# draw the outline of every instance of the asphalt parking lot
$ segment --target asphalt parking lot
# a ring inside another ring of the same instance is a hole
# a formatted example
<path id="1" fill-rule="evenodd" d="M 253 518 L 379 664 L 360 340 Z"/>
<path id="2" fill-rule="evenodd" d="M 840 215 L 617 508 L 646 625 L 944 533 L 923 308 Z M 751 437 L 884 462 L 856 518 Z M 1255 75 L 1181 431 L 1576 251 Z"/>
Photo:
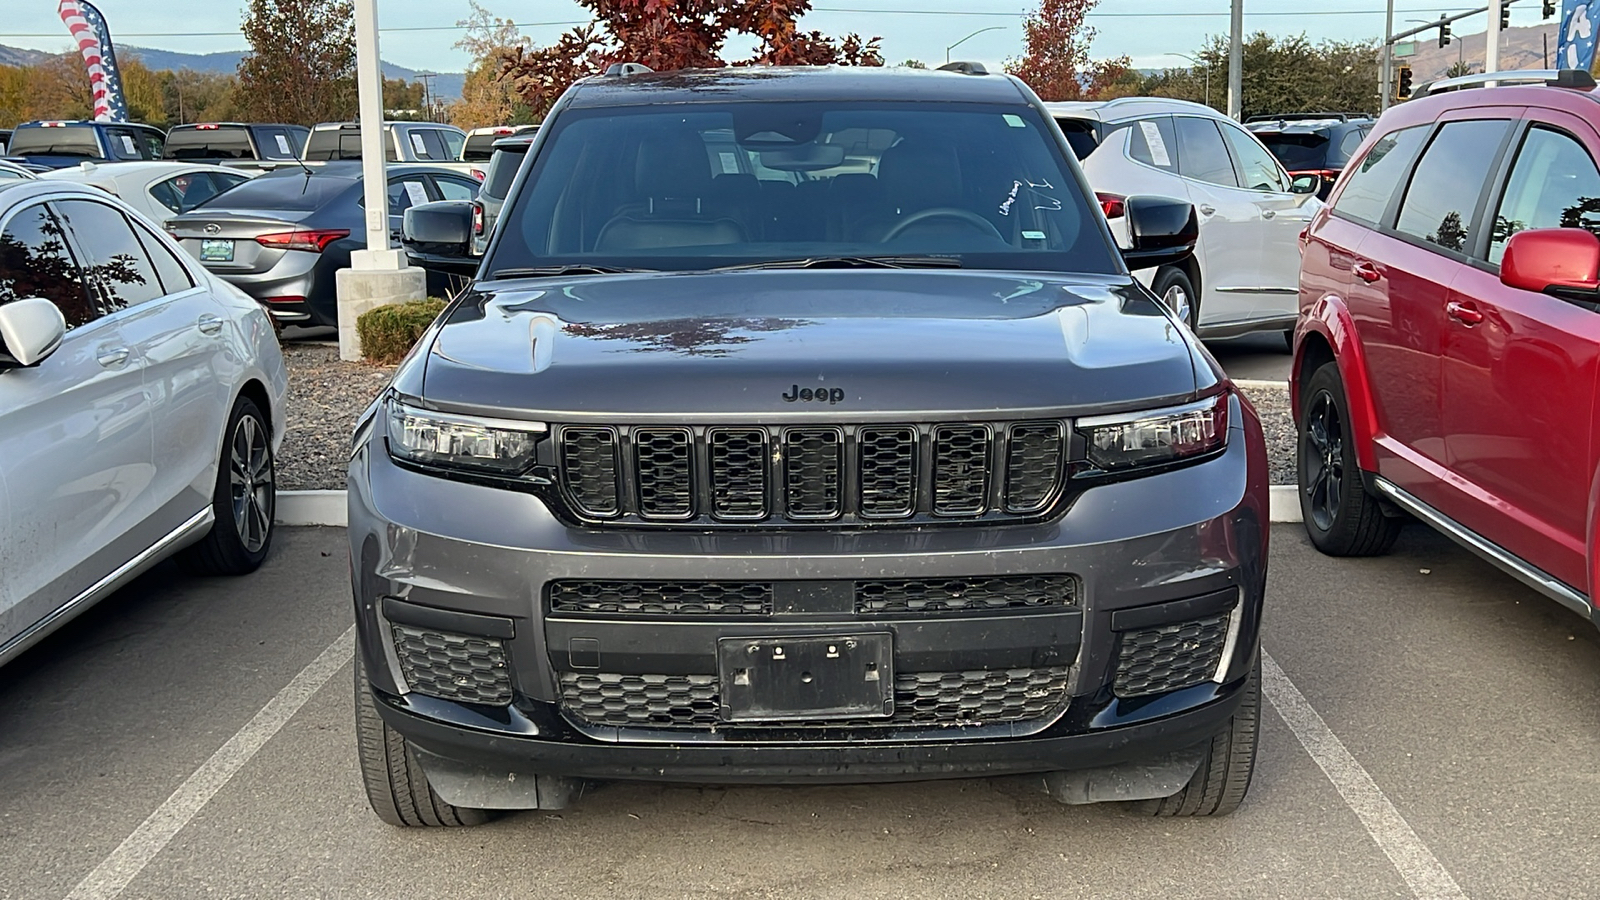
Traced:
<path id="1" fill-rule="evenodd" d="M 0 898 L 367 897 L 1297 897 L 1583 897 L 1600 884 L 1600 774 L 1593 761 L 1600 731 L 1600 632 L 1417 525 L 1389 558 L 1331 561 L 1312 551 L 1297 526 L 1276 526 L 1266 632 L 1269 711 L 1254 790 L 1239 813 L 1221 820 L 1145 820 L 1111 807 L 1068 808 L 1049 800 L 1034 777 L 908 785 L 801 788 L 602 786 L 568 812 L 513 814 L 479 829 L 449 832 L 393 830 L 370 814 L 359 786 L 353 745 L 345 550 L 340 529 L 284 529 L 264 570 L 242 581 L 191 578 L 164 564 L 0 672 Z"/>

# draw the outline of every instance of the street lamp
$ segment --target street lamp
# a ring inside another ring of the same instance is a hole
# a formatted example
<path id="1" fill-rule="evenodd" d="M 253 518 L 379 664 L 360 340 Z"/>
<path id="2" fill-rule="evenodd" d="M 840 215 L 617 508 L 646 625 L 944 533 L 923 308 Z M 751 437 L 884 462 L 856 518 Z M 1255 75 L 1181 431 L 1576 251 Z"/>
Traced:
<path id="1" fill-rule="evenodd" d="M 980 29 L 964 37 L 946 48 L 946 63 L 950 63 L 950 54 L 953 49 L 975 36 L 990 31 L 999 30 L 1003 30 L 1007 27 L 998 25 Z"/>
<path id="2" fill-rule="evenodd" d="M 1210 83 L 1211 67 L 1205 64 L 1189 54 L 1170 52 L 1165 55 L 1180 57 L 1187 59 L 1196 66 L 1203 66 L 1204 70 L 1205 85 L 1204 92 L 1206 105 L 1210 107 Z"/>

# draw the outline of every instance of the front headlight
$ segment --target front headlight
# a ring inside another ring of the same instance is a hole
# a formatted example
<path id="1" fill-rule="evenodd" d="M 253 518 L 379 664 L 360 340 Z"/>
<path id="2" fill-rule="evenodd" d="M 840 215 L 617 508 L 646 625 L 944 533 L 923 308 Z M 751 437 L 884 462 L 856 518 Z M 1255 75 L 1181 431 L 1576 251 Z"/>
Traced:
<path id="1" fill-rule="evenodd" d="M 1228 394 L 1220 395 L 1187 405 L 1164 409 L 1078 419 L 1074 427 L 1084 439 L 1087 461 L 1094 468 L 1108 473 L 1175 462 L 1212 453 L 1226 446 Z"/>
<path id="2" fill-rule="evenodd" d="M 392 399 L 387 403 L 388 447 L 391 455 L 400 460 L 426 465 L 467 470 L 500 475 L 518 475 L 534 463 L 536 443 L 548 428 L 542 423 L 451 414 L 418 409 Z"/>

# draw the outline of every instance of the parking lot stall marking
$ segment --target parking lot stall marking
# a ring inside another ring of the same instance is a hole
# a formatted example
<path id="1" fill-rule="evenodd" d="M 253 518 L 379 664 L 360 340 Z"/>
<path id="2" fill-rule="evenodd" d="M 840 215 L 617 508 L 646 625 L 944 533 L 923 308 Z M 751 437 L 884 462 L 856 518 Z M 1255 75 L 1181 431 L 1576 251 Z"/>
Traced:
<path id="1" fill-rule="evenodd" d="M 1379 787 L 1273 659 L 1264 649 L 1261 653 L 1264 694 L 1379 847 L 1386 854 L 1418 900 L 1467 900 L 1464 892 Z"/>
<path id="2" fill-rule="evenodd" d="M 353 625 L 327 647 L 190 776 L 115 849 L 67 895 L 67 900 L 111 900 L 121 894 L 129 884 L 280 729 L 352 658 L 355 634 Z"/>

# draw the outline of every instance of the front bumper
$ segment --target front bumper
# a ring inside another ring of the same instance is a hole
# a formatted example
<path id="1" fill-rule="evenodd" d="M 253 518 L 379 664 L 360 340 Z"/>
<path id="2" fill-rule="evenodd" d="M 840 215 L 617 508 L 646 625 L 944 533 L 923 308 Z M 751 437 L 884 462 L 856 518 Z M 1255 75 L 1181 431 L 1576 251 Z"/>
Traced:
<path id="1" fill-rule="evenodd" d="M 1027 525 L 823 531 L 649 532 L 568 527 L 531 495 L 435 478 L 394 465 L 379 436 L 368 436 L 351 461 L 349 519 L 359 644 L 381 717 L 411 742 L 428 770 L 473 771 L 501 779 L 518 774 L 698 782 L 876 781 L 1087 768 L 1134 761 L 1197 745 L 1222 729 L 1237 706 L 1256 651 L 1266 566 L 1267 475 L 1259 422 L 1237 398 L 1226 452 L 1198 465 L 1088 489 L 1055 521 Z M 891 632 L 897 673 L 1061 672 L 1059 703 L 1008 720 L 853 722 L 751 727 L 728 722 L 655 724 L 588 718 L 567 681 L 577 669 L 680 678 L 717 672 L 717 641 L 729 637 L 856 634 Z M 763 582 L 822 586 L 860 579 L 972 579 L 1069 573 L 1078 584 L 1072 604 L 1051 608 L 867 618 L 818 587 L 815 603 L 754 618 L 579 616 L 553 612 L 546 586 L 571 579 Z M 455 702 L 410 689 L 397 650 L 396 627 L 487 637 L 503 649 L 510 704 Z M 1164 690 L 1128 695 L 1118 678 L 1133 633 L 1200 620 L 1223 610 L 1229 635 L 1202 676 Z"/>

